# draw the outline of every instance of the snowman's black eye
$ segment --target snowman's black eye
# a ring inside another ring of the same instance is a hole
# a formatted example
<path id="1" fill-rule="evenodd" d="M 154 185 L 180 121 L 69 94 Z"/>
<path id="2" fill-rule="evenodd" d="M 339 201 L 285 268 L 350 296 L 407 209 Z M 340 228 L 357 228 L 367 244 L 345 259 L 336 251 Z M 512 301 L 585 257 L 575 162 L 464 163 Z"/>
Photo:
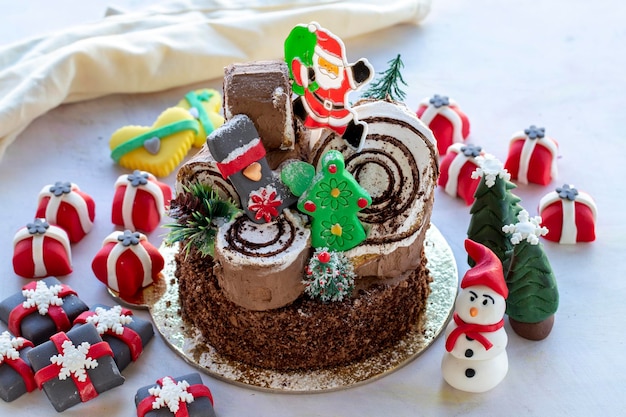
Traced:
<path id="1" fill-rule="evenodd" d="M 477 298 L 477 294 L 473 291 L 469 291 L 470 295 L 470 301 L 472 302 L 476 300 Z"/>
<path id="2" fill-rule="evenodd" d="M 489 295 L 485 295 L 484 293 L 483 297 L 485 297 L 485 298 L 482 303 L 483 305 L 487 305 L 489 300 L 490 300 L 492 304 L 495 304 L 495 300 Z"/>

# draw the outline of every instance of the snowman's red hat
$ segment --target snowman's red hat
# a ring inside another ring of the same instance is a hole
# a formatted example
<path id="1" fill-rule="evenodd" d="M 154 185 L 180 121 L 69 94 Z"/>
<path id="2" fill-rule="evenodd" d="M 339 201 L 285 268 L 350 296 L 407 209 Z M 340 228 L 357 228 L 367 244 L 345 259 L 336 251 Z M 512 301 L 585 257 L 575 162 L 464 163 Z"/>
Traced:
<path id="1" fill-rule="evenodd" d="M 483 285 L 488 287 L 506 299 L 508 295 L 508 290 L 504 278 L 502 264 L 500 260 L 490 249 L 483 245 L 466 238 L 465 243 L 465 248 L 469 256 L 476 262 L 475 266 L 466 272 L 461 282 L 461 288 L 465 288 L 478 285 Z"/>

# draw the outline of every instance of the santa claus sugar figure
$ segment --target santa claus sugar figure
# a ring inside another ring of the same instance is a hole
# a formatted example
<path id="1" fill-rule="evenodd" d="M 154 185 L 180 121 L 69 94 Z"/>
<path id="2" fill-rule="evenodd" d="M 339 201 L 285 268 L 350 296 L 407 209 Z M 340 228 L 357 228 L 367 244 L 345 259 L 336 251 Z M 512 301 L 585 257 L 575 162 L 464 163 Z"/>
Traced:
<path id="1" fill-rule="evenodd" d="M 285 60 L 290 70 L 290 76 L 293 81 L 293 91 L 300 96 L 294 103 L 294 113 L 304 120 L 304 126 L 310 128 L 329 128 L 342 137 L 350 146 L 358 151 L 362 148 L 367 131 L 367 125 L 359 120 L 347 101 L 348 92 L 358 89 L 371 80 L 374 74 L 373 68 L 366 59 L 361 59 L 352 64 L 347 62 L 344 44 L 340 39 L 317 23 L 313 22 L 307 25 L 298 25 L 290 33 L 285 42 Z"/>
<path id="2" fill-rule="evenodd" d="M 459 390 L 470 392 L 485 392 L 497 386 L 504 378 L 508 370 L 508 359 L 505 348 L 508 340 L 504 327 L 504 316 L 508 291 L 503 274 L 502 264 L 496 255 L 486 247 L 467 238 L 465 248 L 469 255 L 477 264 L 467 272 L 461 283 L 461 290 L 456 300 L 453 318 L 446 330 L 446 350 L 442 362 L 442 374 L 447 383 Z"/>

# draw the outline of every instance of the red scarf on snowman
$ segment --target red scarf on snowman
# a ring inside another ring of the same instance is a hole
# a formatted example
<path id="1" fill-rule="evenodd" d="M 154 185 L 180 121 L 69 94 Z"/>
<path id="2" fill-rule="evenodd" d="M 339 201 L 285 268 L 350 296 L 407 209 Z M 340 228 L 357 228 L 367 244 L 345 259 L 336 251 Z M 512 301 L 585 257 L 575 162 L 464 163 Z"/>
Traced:
<path id="1" fill-rule="evenodd" d="M 458 327 L 451 332 L 446 341 L 445 347 L 448 352 L 452 351 L 458 338 L 463 334 L 464 334 L 482 344 L 487 351 L 494 345 L 482 333 L 494 332 L 503 327 L 504 325 L 504 319 L 494 324 L 487 325 L 467 323 L 462 320 L 459 315 L 455 311 L 453 318 Z"/>
<path id="2" fill-rule="evenodd" d="M 469 255 L 476 263 L 474 267 L 467 271 L 461 283 L 461 288 L 465 288 L 480 285 L 488 287 L 506 299 L 508 295 L 508 289 L 503 274 L 501 261 L 491 250 L 484 246 L 469 239 L 465 239 L 465 248 Z M 446 341 L 446 349 L 449 353 L 453 349 L 459 337 L 464 334 L 482 344 L 487 351 L 494 345 L 481 333 L 487 333 L 496 331 L 504 326 L 504 318 L 494 324 L 487 325 L 467 323 L 462 320 L 455 311 L 453 318 L 458 327 L 451 332 Z"/>

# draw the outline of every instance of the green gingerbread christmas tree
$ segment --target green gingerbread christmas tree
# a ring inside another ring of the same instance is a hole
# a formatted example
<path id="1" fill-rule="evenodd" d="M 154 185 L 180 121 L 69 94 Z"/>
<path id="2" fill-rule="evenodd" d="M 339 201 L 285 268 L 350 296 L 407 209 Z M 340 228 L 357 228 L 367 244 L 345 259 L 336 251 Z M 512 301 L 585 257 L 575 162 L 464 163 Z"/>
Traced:
<path id="1" fill-rule="evenodd" d="M 294 195 L 299 196 L 298 209 L 311 217 L 311 232 L 312 246 L 316 248 L 326 247 L 335 251 L 346 251 L 356 246 L 366 238 L 366 231 L 358 218 L 357 213 L 371 204 L 371 197 L 367 191 L 359 185 L 352 175 L 345 168 L 344 156 L 339 151 L 329 150 L 322 157 L 320 170 L 313 176 L 314 169 L 311 165 L 303 162 L 295 162 L 285 167 L 281 173 L 282 181 L 290 188 Z"/>
<path id="2" fill-rule="evenodd" d="M 507 257 L 504 263 L 505 278 L 509 292 L 506 310 L 511 326 L 520 336 L 533 340 L 539 340 L 545 338 L 550 332 L 553 324 L 554 314 L 558 308 L 559 298 L 556 279 L 542 245 L 539 241 L 539 237 L 546 234 L 549 230 L 540 226 L 541 218 L 537 216 L 531 218 L 526 210 L 522 210 L 517 217 L 517 222 L 503 226 L 503 230 L 510 238 L 513 248 L 507 252 Z"/>
<path id="3" fill-rule="evenodd" d="M 493 251 L 503 263 L 507 253 L 512 247 L 510 240 L 502 230 L 502 226 L 515 222 L 518 214 L 522 209 L 519 203 L 521 199 L 510 191 L 516 187 L 510 180 L 510 175 L 504 168 L 503 163 L 491 155 L 478 156 L 476 160 L 480 165 L 472 175 L 472 178 L 480 178 L 480 182 L 474 196 L 475 200 L 470 210 L 471 216 L 468 232 L 468 238 L 484 245 Z M 468 262 L 472 267 L 475 263 L 468 257 Z"/>

